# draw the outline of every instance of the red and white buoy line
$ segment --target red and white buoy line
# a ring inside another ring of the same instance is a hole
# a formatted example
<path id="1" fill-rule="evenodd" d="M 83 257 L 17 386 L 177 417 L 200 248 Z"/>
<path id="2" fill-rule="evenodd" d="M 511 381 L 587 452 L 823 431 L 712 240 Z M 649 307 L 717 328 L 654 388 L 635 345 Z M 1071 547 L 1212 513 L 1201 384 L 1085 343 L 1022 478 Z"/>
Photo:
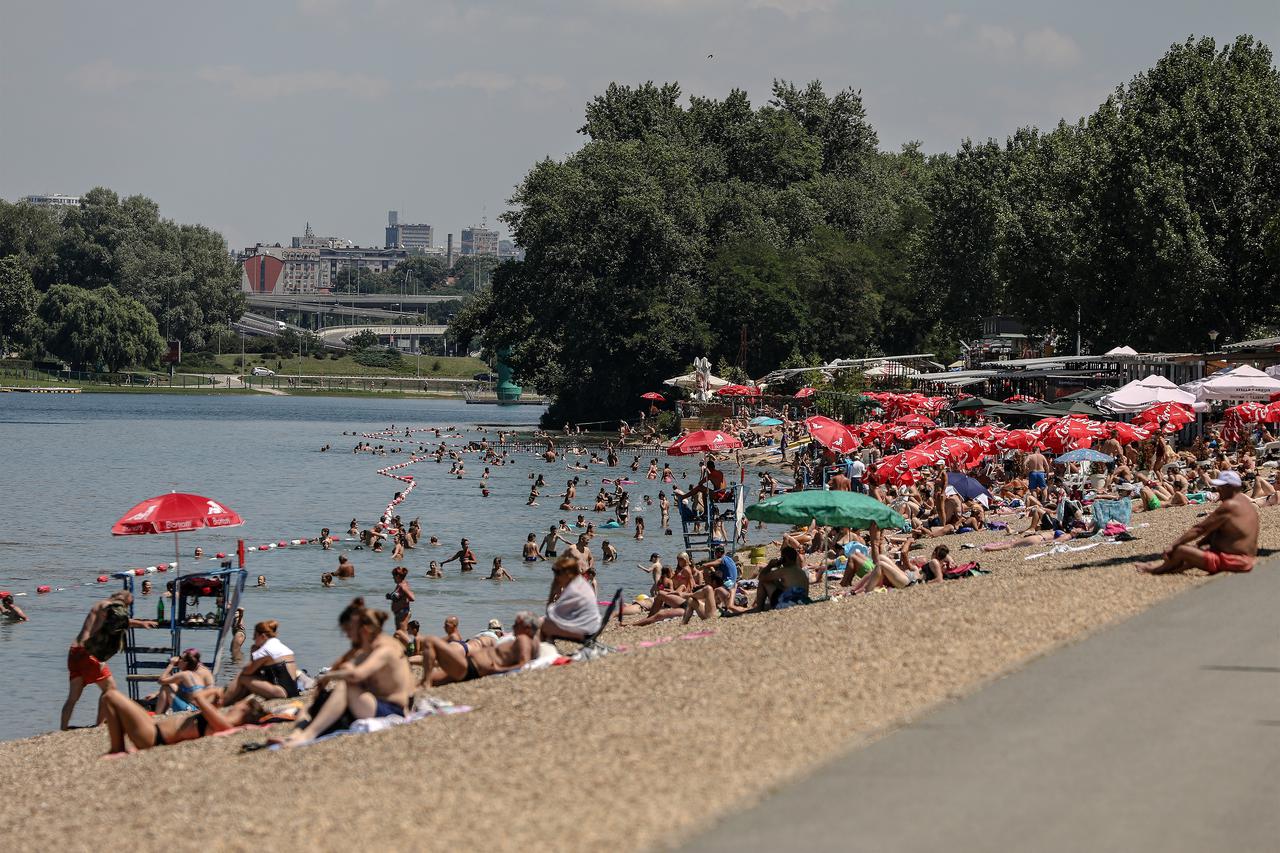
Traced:
<path id="1" fill-rule="evenodd" d="M 382 523 L 387 525 L 394 516 L 394 508 L 404 501 L 409 494 L 416 486 L 415 478 L 411 475 L 403 475 L 392 473 L 408 466 L 424 460 L 429 457 L 411 456 L 409 460 L 379 469 L 376 473 L 407 484 L 406 488 L 396 494 L 386 507 L 381 519 Z"/>
<path id="2" fill-rule="evenodd" d="M 178 565 L 174 562 L 166 562 L 144 567 L 125 569 L 108 574 L 100 574 L 94 580 L 77 583 L 67 586 L 40 585 L 35 588 L 34 593 L 18 592 L 10 593 L 15 597 L 29 596 L 29 594 L 42 595 L 73 590 L 88 586 L 94 586 L 108 583 L 112 578 L 119 579 L 129 576 L 142 576 L 168 572 Z M 319 543 L 319 537 L 305 538 L 283 539 L 274 542 L 245 546 L 246 553 L 261 553 Z M 184 562 L 198 562 L 202 560 L 219 561 L 236 557 L 236 551 L 229 553 L 221 552 L 211 555 L 187 558 Z M 358 541 L 353 538 L 343 541 Z"/>

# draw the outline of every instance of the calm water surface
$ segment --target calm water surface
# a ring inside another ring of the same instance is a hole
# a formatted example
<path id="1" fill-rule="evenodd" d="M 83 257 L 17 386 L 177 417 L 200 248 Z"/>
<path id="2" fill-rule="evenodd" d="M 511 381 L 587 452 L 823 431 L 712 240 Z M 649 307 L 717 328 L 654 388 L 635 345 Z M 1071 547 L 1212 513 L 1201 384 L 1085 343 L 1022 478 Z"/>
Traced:
<path id="1" fill-rule="evenodd" d="M 374 473 L 378 468 L 407 459 L 407 454 L 377 457 L 349 452 L 358 439 L 342 432 L 366 432 L 388 427 L 457 425 L 468 438 L 478 438 L 483 424 L 531 428 L 542 410 L 532 407 L 467 406 L 460 401 L 329 399 L 155 395 L 41 395 L 0 393 L 0 588 L 29 594 L 16 600 L 32 619 L 26 624 L 0 624 L 0 740 L 53 730 L 68 685 L 64 656 L 90 605 L 119 584 L 83 586 L 102 573 L 173 560 L 173 542 L 170 536 L 111 537 L 109 529 L 125 510 L 141 500 L 175 488 L 217 498 L 247 519 L 243 528 L 187 534 L 181 539 L 184 558 L 199 544 L 209 553 L 234 551 L 237 537 L 250 543 L 316 536 L 322 526 L 344 534 L 352 517 L 369 527 L 402 484 Z M 563 518 L 554 494 L 573 473 L 527 454 L 515 454 L 517 464 L 492 469 L 489 499 L 479 493 L 480 457 L 471 453 L 463 481 L 448 476 L 448 463 L 420 462 L 399 472 L 416 476 L 419 485 L 399 509 L 405 519 L 422 516 L 423 543 L 405 559 L 418 600 L 413 613 L 432 634 L 448 614 L 458 614 L 464 635 L 478 632 L 495 616 L 507 626 L 520 608 L 541 609 L 551 577 L 546 562 L 526 566 L 519 557 L 525 537 Z M 313 546 L 248 555 L 249 584 L 243 601 L 247 623 L 269 618 L 280 620 L 280 636 L 312 673 L 338 656 L 346 643 L 334 624 L 338 611 L 356 594 L 377 605 L 392 587 L 390 547 L 382 554 L 351 550 L 358 577 L 324 590 L 318 580 L 353 543 L 343 543 L 328 554 Z M 650 526 L 645 542 L 633 542 L 630 530 L 600 533 L 619 547 L 620 561 L 602 569 L 602 593 L 622 585 L 630 595 L 648 588 L 646 576 L 634 567 L 655 550 L 672 563 L 680 538 L 659 535 L 657 507 L 643 511 L 642 495 L 656 496 L 661 484 L 641 478 L 629 489 Z M 447 566 L 445 580 L 425 579 L 428 560 L 449 557 L 462 535 L 470 538 L 481 564 L 471 576 L 459 576 L 456 562 Z M 590 504 L 601 479 L 624 470 L 592 466 L 575 502 Z M 547 476 L 541 507 L 525 507 L 531 471 Z M 500 584 L 484 580 L 493 557 L 500 555 L 516 582 Z M 99 691 L 88 688 L 72 722 L 91 724 Z M 155 599 L 137 599 L 141 616 L 154 615 Z M 123 687 L 124 660 L 121 654 L 109 662 Z M 44 583 L 67 590 L 37 597 L 33 590 Z M 258 573 L 268 578 L 267 588 L 251 588 Z M 438 535 L 445 546 L 427 548 L 428 536 Z M 697 469 L 681 460 L 673 469 Z"/>

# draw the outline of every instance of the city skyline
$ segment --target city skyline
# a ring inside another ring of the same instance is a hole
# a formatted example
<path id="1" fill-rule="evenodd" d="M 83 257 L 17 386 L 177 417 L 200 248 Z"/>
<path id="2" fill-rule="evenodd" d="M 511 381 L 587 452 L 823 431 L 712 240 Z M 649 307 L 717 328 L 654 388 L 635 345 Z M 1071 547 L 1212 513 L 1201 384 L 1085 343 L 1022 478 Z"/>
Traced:
<path id="1" fill-rule="evenodd" d="M 362 246 L 382 245 L 387 210 L 400 210 L 403 222 L 432 224 L 436 243 L 482 221 L 510 236 L 498 219 L 526 170 L 543 157 L 560 158 L 579 147 L 583 108 L 610 83 L 678 82 L 686 94 L 722 98 L 735 86 L 763 104 L 773 78 L 860 89 L 883 150 L 919 139 L 928 153 L 954 150 L 965 137 L 1003 139 L 1021 125 L 1046 126 L 1087 115 L 1122 81 L 1150 66 L 1170 45 L 1196 33 L 1225 41 L 1248 32 L 1274 47 L 1280 44 L 1280 20 L 1270 3 L 1239 0 L 1203 8 L 1165 4 L 1021 4 L 1013 11 L 987 1 L 960 7 L 926 1 L 907 9 L 831 0 L 586 0 L 567 9 L 548 0 L 418 4 L 395 0 L 361 3 L 327 0 L 197 7 L 148 2 L 126 8 L 57 2 L 10 5 L 0 47 L 0 198 L 49 193 L 79 195 L 96 185 L 156 199 L 165 217 L 215 227 L 235 250 L 259 242 L 287 243 L 309 221 L 318 233 L 338 235 Z"/>

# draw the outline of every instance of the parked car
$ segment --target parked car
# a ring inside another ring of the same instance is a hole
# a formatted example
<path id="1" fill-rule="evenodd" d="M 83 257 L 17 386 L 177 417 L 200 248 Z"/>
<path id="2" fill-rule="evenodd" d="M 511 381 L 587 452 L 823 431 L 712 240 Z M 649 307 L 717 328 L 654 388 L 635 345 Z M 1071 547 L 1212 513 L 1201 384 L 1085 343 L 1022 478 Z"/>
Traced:
<path id="1" fill-rule="evenodd" d="M 252 368 L 252 375 L 257 376 L 274 376 L 275 372 L 268 368 L 260 366 Z"/>
<path id="2" fill-rule="evenodd" d="M 482 372 L 474 375 L 472 380 L 480 382 L 493 382 L 497 380 L 496 374 L 488 372 Z"/>

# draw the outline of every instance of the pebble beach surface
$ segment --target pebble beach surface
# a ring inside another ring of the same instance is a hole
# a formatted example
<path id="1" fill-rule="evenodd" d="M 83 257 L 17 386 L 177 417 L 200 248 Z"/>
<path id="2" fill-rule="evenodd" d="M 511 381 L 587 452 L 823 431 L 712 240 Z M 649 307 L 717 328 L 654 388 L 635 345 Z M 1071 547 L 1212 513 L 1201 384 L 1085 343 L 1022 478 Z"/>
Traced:
<path id="1" fill-rule="evenodd" d="M 576 850 L 666 848 L 841 752 L 858 746 L 1059 646 L 1209 580 L 1200 573 L 1153 577 L 1135 572 L 1133 560 L 1153 558 L 1205 510 L 1187 506 L 1134 515 L 1136 541 L 1028 559 L 1049 546 L 986 552 L 959 548 L 999 538 L 991 532 L 945 538 L 958 562 L 976 558 L 993 574 L 739 618 L 610 630 L 605 639 L 631 648 L 598 661 L 433 689 L 432 696 L 475 707 L 472 713 L 425 720 L 385 732 L 341 738 L 292 752 L 240 753 L 241 744 L 265 738 L 261 729 L 105 760 L 106 731 L 85 729 L 0 744 L 0 786 L 5 804 L 8 849 L 279 850 L 345 849 Z M 1280 550 L 1280 508 L 1262 510 L 1262 551 Z M 813 819 L 820 820 L 824 801 L 852 799 L 857 792 L 815 792 Z M 715 634 L 638 649 L 637 643 L 705 629 Z M 616 572 L 635 570 L 606 567 L 600 576 L 603 594 Z"/>

